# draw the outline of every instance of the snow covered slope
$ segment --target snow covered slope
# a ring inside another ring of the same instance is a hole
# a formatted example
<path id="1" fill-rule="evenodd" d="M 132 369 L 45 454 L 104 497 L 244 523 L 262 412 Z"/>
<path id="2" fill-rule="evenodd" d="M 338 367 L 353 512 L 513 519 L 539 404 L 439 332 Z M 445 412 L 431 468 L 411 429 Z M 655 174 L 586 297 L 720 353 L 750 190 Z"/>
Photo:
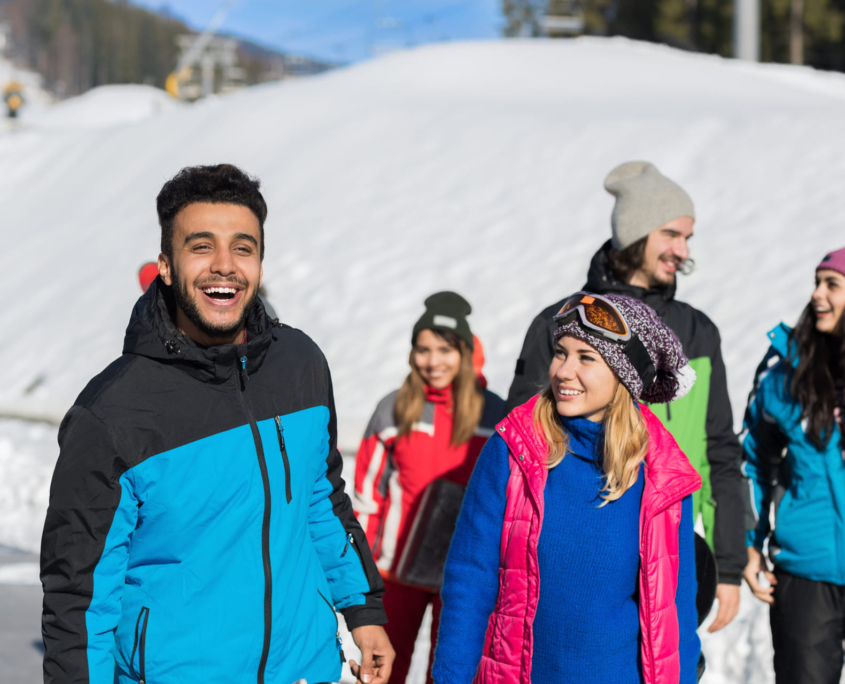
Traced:
<path id="1" fill-rule="evenodd" d="M 88 380 L 118 355 L 131 308 L 138 295 L 136 268 L 159 252 L 154 199 L 162 183 L 184 165 L 231 161 L 263 179 L 269 211 L 265 276 L 271 300 L 285 322 L 307 331 L 326 352 L 334 375 L 342 445 L 353 449 L 377 400 L 398 385 L 406 371 L 410 331 L 427 294 L 446 287 L 463 293 L 474 305 L 473 326 L 485 344 L 491 388 L 505 394 L 527 325 L 540 309 L 583 284 L 589 258 L 608 236 L 612 199 L 601 189 L 604 176 L 616 164 L 631 159 L 649 159 L 688 190 L 696 202 L 695 273 L 680 282 L 679 296 L 706 311 L 721 328 L 734 415 L 740 417 L 754 368 L 766 348 L 765 331 L 782 319 L 793 322 L 811 292 L 814 265 L 827 250 L 845 245 L 845 131 L 845 77 L 801 68 L 745 64 L 621 40 L 581 39 L 569 41 L 465 43 L 421 48 L 307 80 L 268 85 L 191 106 L 148 112 L 146 119 L 90 130 L 101 104 L 92 96 L 61 105 L 69 115 L 60 128 L 34 119 L 11 135 L 0 135 L 0 229 L 6 241 L 5 275 L 12 290 L 0 310 L 0 414 L 59 419 Z M 754 607 L 733 630 L 723 632 L 708 681 L 768 681 L 764 612 Z M 36 523 L 25 541 L 5 513 L 0 522 L 0 543 L 37 548 Z M 30 501 L 43 501 L 41 485 L 31 484 Z M 8 479 L 0 489 L 25 485 Z"/>
<path id="2" fill-rule="evenodd" d="M 527 323 L 541 307 L 582 284 L 590 255 L 608 237 L 611 199 L 601 188 L 605 173 L 622 160 L 646 158 L 684 185 L 694 197 L 699 217 L 692 247 L 699 269 L 680 284 L 680 296 L 707 311 L 722 329 L 735 413 L 738 417 L 754 365 L 765 348 L 765 330 L 783 317 L 792 321 L 809 294 L 812 267 L 825 250 L 845 243 L 845 198 L 839 184 L 845 162 L 841 117 L 845 109 L 845 77 L 802 69 L 744 64 L 619 40 L 584 39 L 575 41 L 474 43 L 426 47 L 308 80 L 270 85 L 103 130 L 86 130 L 85 111 L 95 120 L 103 102 L 93 94 L 60 105 L 79 126 L 56 131 L 36 124 L 0 138 L 0 201 L 3 231 L 14 247 L 6 269 L 17 294 L 0 309 L 0 349 L 13 361 L 0 368 L 0 411 L 59 418 L 88 379 L 119 353 L 123 331 L 138 291 L 135 275 L 138 265 L 159 252 L 154 197 L 163 182 L 183 165 L 231 161 L 262 177 L 268 202 L 266 284 L 282 319 L 311 333 L 328 355 L 334 374 L 344 444 L 354 444 L 376 399 L 396 386 L 405 371 L 410 328 L 427 293 L 454 287 L 475 305 L 474 326 L 486 345 L 492 388 L 505 392 Z"/>
<path id="3" fill-rule="evenodd" d="M 164 91 L 151 86 L 126 84 L 102 86 L 93 89 L 80 96 L 63 101 L 51 107 L 34 107 L 22 114 L 21 119 L 24 126 L 37 129 L 61 129 L 82 130 L 137 123 L 166 111 L 172 110 L 181 105 Z"/>

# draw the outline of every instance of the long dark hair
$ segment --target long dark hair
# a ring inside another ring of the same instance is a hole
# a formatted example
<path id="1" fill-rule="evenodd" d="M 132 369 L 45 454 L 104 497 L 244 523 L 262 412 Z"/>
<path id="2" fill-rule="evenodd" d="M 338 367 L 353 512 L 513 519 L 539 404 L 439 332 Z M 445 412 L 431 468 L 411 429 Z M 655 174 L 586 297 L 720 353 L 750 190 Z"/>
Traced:
<path id="1" fill-rule="evenodd" d="M 788 361 L 798 363 L 791 377 L 790 390 L 792 397 L 798 401 L 801 407 L 801 418 L 807 420 L 806 434 L 819 450 L 826 448 L 834 429 L 836 401 L 836 381 L 845 377 L 845 314 L 839 321 L 837 330 L 834 334 L 821 333 L 816 328 L 816 316 L 812 302 L 803 311 L 797 324 L 790 334 L 790 349 Z"/>

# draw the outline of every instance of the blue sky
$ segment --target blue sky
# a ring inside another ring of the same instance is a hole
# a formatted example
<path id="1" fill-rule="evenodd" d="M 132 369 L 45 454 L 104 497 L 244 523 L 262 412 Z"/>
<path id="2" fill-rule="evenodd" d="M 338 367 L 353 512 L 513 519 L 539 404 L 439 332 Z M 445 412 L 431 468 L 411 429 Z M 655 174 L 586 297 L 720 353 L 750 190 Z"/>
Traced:
<path id="1" fill-rule="evenodd" d="M 500 36 L 501 16 L 501 0 L 237 0 L 220 29 L 254 40 L 268 46 L 338 62 L 358 61 L 376 53 L 405 46 L 446 40 L 492 38 Z M 203 29 L 221 7 L 227 4 L 227 0 L 132 0 L 137 4 L 156 9 L 165 7 L 195 28 Z"/>

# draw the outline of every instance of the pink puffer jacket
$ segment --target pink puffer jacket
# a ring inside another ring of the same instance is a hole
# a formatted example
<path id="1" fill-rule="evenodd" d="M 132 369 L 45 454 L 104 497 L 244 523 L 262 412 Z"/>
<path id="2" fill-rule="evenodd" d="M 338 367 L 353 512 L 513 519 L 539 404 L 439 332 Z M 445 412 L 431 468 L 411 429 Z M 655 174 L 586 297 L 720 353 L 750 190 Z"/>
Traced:
<path id="1" fill-rule="evenodd" d="M 532 415 L 536 397 L 513 411 L 496 428 L 509 447 L 510 475 L 507 487 L 507 502 L 501 542 L 498 600 L 489 621 L 482 658 L 474 681 L 478 684 L 529 684 L 533 649 L 533 623 L 539 598 L 540 582 L 537 548 L 543 521 L 545 484 L 548 470 L 544 466 L 547 450 L 543 439 L 534 429 Z M 679 558 L 678 527 L 680 523 L 682 499 L 701 487 L 701 480 L 673 438 L 649 409 L 641 405 L 649 434 L 639 528 L 641 565 L 639 578 L 641 651 L 645 684 L 677 684 L 680 676 L 679 633 L 675 596 L 678 580 Z"/>

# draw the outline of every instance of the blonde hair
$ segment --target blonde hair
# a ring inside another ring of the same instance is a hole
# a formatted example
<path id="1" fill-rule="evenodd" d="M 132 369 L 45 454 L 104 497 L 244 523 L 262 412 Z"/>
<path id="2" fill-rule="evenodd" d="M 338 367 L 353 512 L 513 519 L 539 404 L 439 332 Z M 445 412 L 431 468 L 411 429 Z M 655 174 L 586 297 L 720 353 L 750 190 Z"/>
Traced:
<path id="1" fill-rule="evenodd" d="M 466 342 L 448 331 L 431 331 L 441 337 L 451 346 L 459 350 L 461 357 L 460 368 L 453 382 L 453 419 L 451 445 L 458 446 L 468 441 L 473 436 L 481 419 L 485 404 L 483 391 L 479 384 L 472 362 L 472 352 Z M 395 405 L 395 417 L 398 427 L 397 439 L 409 434 L 422 414 L 426 400 L 425 383 L 414 363 L 412 349 L 409 361 L 411 371 L 404 381 L 397 394 Z"/>
<path id="2" fill-rule="evenodd" d="M 607 502 L 619 499 L 637 481 L 640 464 L 644 461 L 648 448 L 648 431 L 644 420 L 627 388 L 619 382 L 613 398 L 607 408 L 603 419 L 604 427 L 603 456 L 604 488 L 600 491 L 604 506 Z M 551 469 L 560 464 L 568 450 L 569 437 L 562 427 L 552 388 L 548 387 L 540 394 L 533 411 L 535 429 L 543 435 L 548 448 L 547 468 Z"/>

